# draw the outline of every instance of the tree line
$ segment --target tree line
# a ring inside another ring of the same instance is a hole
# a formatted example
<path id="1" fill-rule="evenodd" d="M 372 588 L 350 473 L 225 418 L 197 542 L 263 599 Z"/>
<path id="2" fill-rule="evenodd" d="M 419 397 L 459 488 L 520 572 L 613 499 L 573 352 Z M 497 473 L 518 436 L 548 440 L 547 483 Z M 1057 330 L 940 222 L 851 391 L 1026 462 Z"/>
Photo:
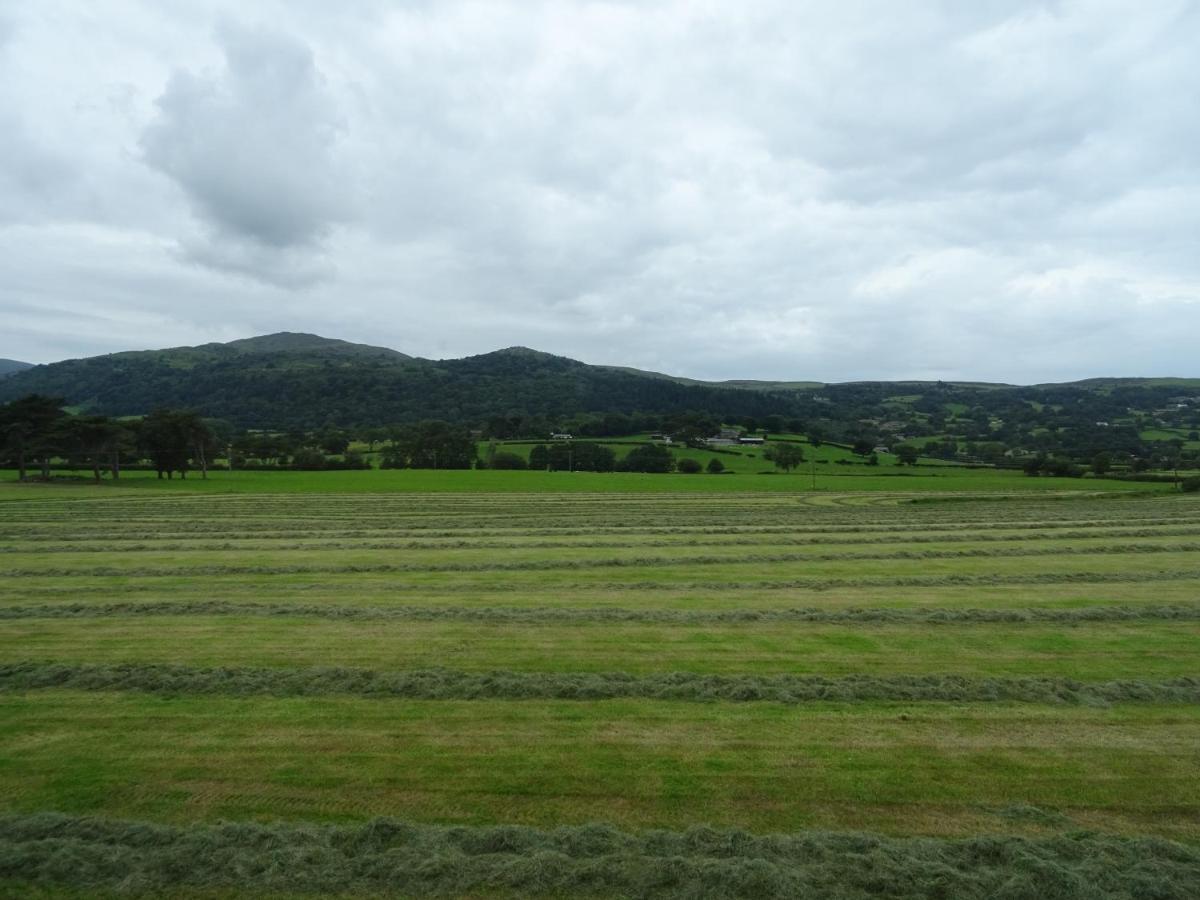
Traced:
<path id="1" fill-rule="evenodd" d="M 0 451 L 6 464 L 17 469 L 19 480 L 28 480 L 31 469 L 38 470 L 42 478 L 49 478 L 53 459 L 63 459 L 73 465 L 90 468 L 98 482 L 104 474 L 119 480 L 123 465 L 149 463 L 161 478 L 185 477 L 190 470 L 197 470 L 206 478 L 209 464 L 218 451 L 216 433 L 197 413 L 185 410 L 157 409 L 143 418 L 126 420 L 94 415 L 72 415 L 64 407 L 64 399 L 33 394 L 0 406 Z"/>

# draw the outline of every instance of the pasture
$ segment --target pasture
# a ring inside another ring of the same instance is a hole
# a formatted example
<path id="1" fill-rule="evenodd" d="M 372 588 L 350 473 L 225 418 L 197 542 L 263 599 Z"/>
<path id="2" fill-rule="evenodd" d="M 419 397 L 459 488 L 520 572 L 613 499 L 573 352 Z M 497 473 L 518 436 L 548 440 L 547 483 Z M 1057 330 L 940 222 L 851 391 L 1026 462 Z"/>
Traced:
<path id="1" fill-rule="evenodd" d="M 999 474 L 963 470 L 961 493 L 781 490 L 806 476 L 626 476 L 515 472 L 246 474 L 169 482 L 134 476 L 115 484 L 0 488 L 0 873 L 20 896 L 162 894 L 209 896 L 336 894 L 775 896 L 927 896 L 935 884 L 949 896 L 1130 896 L 1130 883 L 1184 898 L 1200 881 L 1200 501 L 1150 484 L 1135 492 L 1047 492 L 1050 479 L 1011 479 L 1039 490 L 987 493 Z M 652 481 L 690 487 L 636 491 L 621 486 Z M 463 489 L 501 480 L 510 490 Z"/>

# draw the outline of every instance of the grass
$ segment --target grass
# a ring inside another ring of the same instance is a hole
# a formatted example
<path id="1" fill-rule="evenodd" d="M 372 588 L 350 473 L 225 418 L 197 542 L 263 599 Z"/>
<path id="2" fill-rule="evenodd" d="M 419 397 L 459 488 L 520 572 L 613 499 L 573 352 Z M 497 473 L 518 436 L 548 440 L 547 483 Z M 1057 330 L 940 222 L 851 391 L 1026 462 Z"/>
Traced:
<path id="1" fill-rule="evenodd" d="M 23 897 L 43 897 L 46 881 L 58 889 L 63 881 L 86 885 L 90 898 L 170 891 L 171 897 L 304 896 L 345 897 L 352 891 L 378 896 L 651 896 L 692 898 L 821 896 L 835 900 L 881 896 L 983 898 L 1027 896 L 1069 898 L 1185 897 L 1200 871 L 1200 858 L 1186 849 L 1155 840 L 1124 840 L 1087 835 L 950 841 L 884 839 L 860 833 L 762 837 L 731 829 L 692 828 L 681 832 L 630 833 L 596 824 L 550 831 L 519 827 L 439 828 L 384 817 L 351 828 L 232 825 L 173 828 L 135 822 L 43 815 L 0 819 L 0 843 L 7 851 L 0 872 L 30 877 L 15 885 Z M 1041 814 L 1036 808 L 1020 807 L 1014 812 Z M 57 896 L 83 896 L 71 889 Z"/>
<path id="2" fill-rule="evenodd" d="M 1080 827 L 1199 840 L 1194 811 L 1200 800 L 1200 780 L 1193 778 L 1200 744 L 1200 716 L 1195 705 L 1123 705 L 1107 708 L 1031 704 L 827 703 L 793 706 L 772 703 L 710 704 L 644 699 L 592 701 L 416 701 L 338 697 L 245 698 L 46 690 L 0 697 L 6 727 L 0 741 L 0 790 L 12 812 L 47 810 L 174 822 L 233 820 L 353 821 L 402 811 L 406 818 L 433 823 L 559 825 L 601 820 L 627 827 L 682 827 L 701 822 L 761 831 L 827 828 L 948 836 L 1000 831 L 1027 833 L 1026 824 L 997 817 L 994 810 L 1022 803 L 1060 811 Z"/>
<path id="3" fill-rule="evenodd" d="M 32 618 L 4 623 L 0 657 L 11 663 L 26 660 L 53 660 L 71 663 L 174 663 L 191 666 L 353 666 L 374 669 L 423 669 L 446 666 L 471 672 L 506 670 L 531 673 L 588 672 L 738 674 L 890 675 L 1051 676 L 1097 681 L 1126 677 L 1131 671 L 1146 679 L 1195 675 L 1200 622 L 1167 621 L 1093 622 L 1064 627 L 1060 624 L 959 624 L 948 634 L 925 623 L 915 625 L 854 623 L 839 625 L 806 623 L 720 624 L 586 622 L 514 624 L 447 621 L 315 620 L 311 617 L 209 617 L 194 612 L 183 616 L 117 617 L 83 623 L 76 619 Z"/>
<path id="4" fill-rule="evenodd" d="M 899 878 L 846 896 L 898 896 L 907 874 L 935 865 L 912 837 L 990 842 L 1036 855 L 1058 874 L 1097 858 L 1091 880 L 1024 884 L 1021 865 L 948 896 L 1004 896 L 1085 896 L 1084 886 L 1121 884 L 1130 870 L 1101 835 L 1095 852 L 1012 840 L 1054 841 L 1079 829 L 1200 844 L 1200 668 L 1200 499 L 1151 485 L 1071 481 L 1067 490 L 1009 473 L 949 468 L 889 482 L 942 477 L 953 491 L 872 489 L 873 475 L 829 477 L 856 490 L 744 489 L 746 485 L 803 485 L 805 476 L 633 476 L 514 472 L 215 473 L 207 482 L 131 477 L 119 484 L 0 485 L 0 818 L 0 894 L 86 896 L 109 891 L 236 897 L 238 886 L 164 867 L 159 852 L 114 836 L 101 852 L 78 829 L 157 835 L 176 848 L 219 838 L 214 822 L 295 822 L 272 838 L 287 865 L 246 855 L 244 893 L 382 892 L 360 866 L 384 864 L 364 849 L 338 861 L 313 848 L 287 855 L 331 821 L 354 831 L 380 816 L 396 817 L 441 849 L 446 825 L 489 836 L 494 828 L 616 825 L 633 854 L 644 828 L 669 829 L 671 842 L 699 823 L 820 842 L 813 829 L 889 835 Z M 561 861 L 543 837 L 518 830 L 525 842 L 502 858 L 515 880 L 496 877 L 497 857 L 471 870 L 474 895 L 577 895 L 582 863 Z M 703 895 L 689 875 L 673 886 L 637 880 L 661 864 L 641 855 L 630 877 L 616 860 L 588 861 L 598 894 Z M 754 896 L 795 889 L 807 864 L 754 857 L 776 873 Z M 63 814 L 54 839 L 27 838 L 40 813 Z M 842 873 L 856 869 L 841 845 L 821 858 Z M 411 891 L 454 893 L 444 875 L 432 876 Z M 985 877 L 978 857 L 944 878 Z M 429 871 L 466 866 L 456 850 Z M 702 854 L 672 865 L 705 867 L 717 864 Z M 1159 894 L 1185 897 L 1181 875 Z M 297 883 L 265 872 L 305 871 Z M 416 878 L 407 856 L 396 877 Z"/>
<path id="5" fill-rule="evenodd" d="M 61 484 L 18 484 L 15 471 L 0 471 L 0 500 L 123 495 L 134 492 L 207 493 L 360 493 L 399 492 L 500 493 L 624 493 L 707 494 L 780 493 L 811 491 L 815 477 L 809 472 L 759 474 L 746 472 L 717 476 L 707 475 L 469 470 L 377 470 L 320 472 L 214 471 L 204 480 L 196 472 L 186 479 L 158 480 L 154 472 L 125 472 L 118 482 L 90 483 L 90 472 L 59 473 Z M 815 478 L 816 491 L 924 492 L 929 491 L 1172 491 L 1172 484 L 1136 483 L 1107 479 L 1031 478 L 1018 471 L 941 466 L 916 468 L 851 466 L 816 467 Z"/>

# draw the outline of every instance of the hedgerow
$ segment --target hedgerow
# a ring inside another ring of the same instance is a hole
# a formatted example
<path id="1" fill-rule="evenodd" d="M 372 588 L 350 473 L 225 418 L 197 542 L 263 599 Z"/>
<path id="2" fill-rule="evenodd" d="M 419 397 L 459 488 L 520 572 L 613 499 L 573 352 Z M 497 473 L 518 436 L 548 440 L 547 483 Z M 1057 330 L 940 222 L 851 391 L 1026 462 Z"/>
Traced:
<path id="1" fill-rule="evenodd" d="M 252 896 L 266 892 L 378 896 L 594 896 L 704 900 L 708 898 L 823 898 L 827 900 L 986 900 L 1194 900 L 1200 879 L 1200 850 L 1162 839 L 1071 833 L 1039 837 L 983 836 L 962 839 L 894 838 L 858 833 L 805 832 L 770 836 L 701 826 L 679 831 L 626 832 L 607 825 L 592 824 L 543 830 L 520 826 L 471 827 L 423 825 L 383 817 L 358 825 L 225 823 L 177 827 L 99 818 L 39 814 L 0 817 L 0 876 L 6 883 L 111 890 L 130 896 L 166 896 L 183 889 L 226 889 Z"/>

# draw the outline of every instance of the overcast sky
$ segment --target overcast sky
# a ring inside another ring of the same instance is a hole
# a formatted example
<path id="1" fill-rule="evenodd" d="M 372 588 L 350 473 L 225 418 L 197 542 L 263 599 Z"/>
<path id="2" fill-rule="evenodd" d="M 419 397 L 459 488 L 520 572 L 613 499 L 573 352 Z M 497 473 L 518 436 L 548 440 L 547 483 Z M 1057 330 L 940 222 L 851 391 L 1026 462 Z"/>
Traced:
<path id="1" fill-rule="evenodd" d="M 122 350 L 194 344 L 284 330 L 307 331 L 442 359 L 520 344 L 592 362 L 630 365 L 700 378 L 1065 380 L 1100 375 L 1200 375 L 1200 2 L 702 2 L 218 2 L 0 1 L 0 356 L 38 362 Z"/>

